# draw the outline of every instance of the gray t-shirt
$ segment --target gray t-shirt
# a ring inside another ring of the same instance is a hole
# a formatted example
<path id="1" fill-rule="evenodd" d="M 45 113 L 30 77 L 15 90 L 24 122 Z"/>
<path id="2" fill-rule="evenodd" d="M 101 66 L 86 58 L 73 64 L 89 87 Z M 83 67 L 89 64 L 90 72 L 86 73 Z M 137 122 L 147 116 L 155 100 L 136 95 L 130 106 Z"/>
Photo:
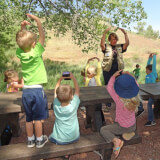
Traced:
<path id="1" fill-rule="evenodd" d="M 97 86 L 95 78 L 94 77 L 90 79 L 88 86 Z"/>

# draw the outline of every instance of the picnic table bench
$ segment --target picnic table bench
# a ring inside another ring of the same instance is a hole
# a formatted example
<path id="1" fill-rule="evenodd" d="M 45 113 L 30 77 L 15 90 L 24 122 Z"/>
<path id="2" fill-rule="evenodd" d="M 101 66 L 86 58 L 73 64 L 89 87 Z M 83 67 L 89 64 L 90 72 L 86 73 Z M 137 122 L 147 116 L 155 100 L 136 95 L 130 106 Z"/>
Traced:
<path id="1" fill-rule="evenodd" d="M 7 124 L 8 123 L 11 127 L 12 128 L 13 136 L 19 136 L 20 134 L 19 114 L 19 113 L 24 112 L 24 111 L 21 100 L 22 94 L 22 92 L 17 92 L 19 93 L 0 93 L 0 134 L 0 136 L 6 123 Z M 84 106 L 91 105 L 94 107 L 94 105 L 100 103 L 104 103 L 113 102 L 113 101 L 106 89 L 106 86 L 98 86 L 94 87 L 81 87 L 80 90 L 80 99 L 81 101 L 80 106 Z M 53 101 L 54 97 L 54 90 L 46 90 L 45 93 L 46 91 L 48 102 L 48 108 L 50 109 L 52 108 L 51 105 Z M 141 91 L 139 92 L 143 100 L 144 99 L 148 99 L 148 94 L 144 92 Z"/>
<path id="2" fill-rule="evenodd" d="M 79 141 L 75 143 L 66 145 L 57 145 L 50 142 L 48 142 L 45 146 L 45 147 L 39 149 L 35 148 L 27 148 L 26 144 L 24 143 L 23 143 L 8 145 L 0 147 L 0 159 L 5 160 L 31 160 L 46 159 L 58 157 L 80 153 L 94 151 L 98 151 L 102 154 L 103 158 L 103 160 L 111 160 L 111 157 L 113 145 L 112 143 L 106 143 L 102 136 L 101 137 L 99 133 L 93 133 L 95 134 L 85 135 L 81 135 Z M 142 138 L 137 135 L 137 134 L 129 141 L 125 141 L 124 145 L 129 145 L 134 144 L 141 143 L 142 139 Z"/>

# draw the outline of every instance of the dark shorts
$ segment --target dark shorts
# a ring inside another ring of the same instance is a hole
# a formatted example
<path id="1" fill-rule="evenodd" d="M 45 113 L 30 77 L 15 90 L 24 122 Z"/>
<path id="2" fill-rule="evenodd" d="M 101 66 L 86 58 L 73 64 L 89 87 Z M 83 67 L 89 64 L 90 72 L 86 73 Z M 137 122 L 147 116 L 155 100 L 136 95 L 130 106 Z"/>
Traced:
<path id="1" fill-rule="evenodd" d="M 33 121 L 34 120 L 43 120 L 48 118 L 49 117 L 48 114 L 48 104 L 46 95 L 43 90 L 43 88 L 32 88 L 30 89 L 24 89 L 23 91 L 22 100 L 23 106 L 25 110 L 26 116 L 26 121 L 29 122 Z"/>
<path id="2" fill-rule="evenodd" d="M 74 143 L 78 141 L 80 137 L 79 137 L 76 139 L 72 141 L 68 142 L 60 142 L 55 139 L 54 138 L 50 136 L 49 139 L 52 143 L 54 143 L 58 145 L 64 145 Z"/>

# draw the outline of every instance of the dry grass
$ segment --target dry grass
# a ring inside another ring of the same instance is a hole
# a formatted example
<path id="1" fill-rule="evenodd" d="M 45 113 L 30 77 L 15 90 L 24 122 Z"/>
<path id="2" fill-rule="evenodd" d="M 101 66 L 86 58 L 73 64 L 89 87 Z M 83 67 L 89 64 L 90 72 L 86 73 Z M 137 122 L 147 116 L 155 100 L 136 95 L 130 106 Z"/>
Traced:
<path id="1" fill-rule="evenodd" d="M 71 33 L 69 33 L 64 37 L 57 38 L 53 36 L 53 32 L 50 32 L 50 36 L 53 37 L 47 42 L 46 49 L 44 56 L 46 58 L 48 58 L 55 61 L 62 61 L 74 64 L 84 64 L 87 60 L 89 58 L 94 56 L 98 56 L 101 60 L 103 58 L 103 54 L 101 53 L 100 48 L 98 54 L 91 52 L 88 53 L 90 54 L 82 53 L 81 48 L 74 44 L 72 41 Z M 160 41 L 147 38 L 143 36 L 137 35 L 133 33 L 128 32 L 129 40 L 130 40 L 130 44 L 127 51 L 124 55 L 124 58 L 128 59 L 133 58 L 133 64 L 137 63 L 137 58 L 139 62 L 140 63 L 145 61 L 146 63 L 148 56 L 148 52 L 160 52 Z M 119 37 L 119 42 L 117 43 L 124 43 L 125 41 L 123 33 L 120 31 L 117 32 L 117 33 Z"/>

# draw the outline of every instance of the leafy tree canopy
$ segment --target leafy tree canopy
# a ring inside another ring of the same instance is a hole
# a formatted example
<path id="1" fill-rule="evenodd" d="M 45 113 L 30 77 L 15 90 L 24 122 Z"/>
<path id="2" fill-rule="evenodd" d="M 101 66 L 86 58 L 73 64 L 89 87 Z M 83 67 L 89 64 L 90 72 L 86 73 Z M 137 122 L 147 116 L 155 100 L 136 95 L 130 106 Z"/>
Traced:
<path id="1" fill-rule="evenodd" d="M 147 17 L 142 6 L 141 0 L 0 0 L 0 34 L 2 47 L 0 48 L 0 52 L 3 53 L 7 49 L 14 46 L 15 34 L 20 26 L 20 22 L 26 18 L 25 14 L 30 13 L 35 15 L 43 19 L 43 25 L 46 31 L 53 29 L 56 37 L 57 36 L 65 35 L 69 31 L 71 31 L 73 40 L 77 45 L 82 46 L 83 44 L 83 51 L 96 50 L 99 48 L 99 42 L 104 29 L 106 29 L 108 25 L 119 26 L 127 28 L 131 22 L 139 21 Z M 36 28 L 32 27 L 33 31 Z M 5 57 L 2 53 L 0 56 L 2 55 Z"/>

